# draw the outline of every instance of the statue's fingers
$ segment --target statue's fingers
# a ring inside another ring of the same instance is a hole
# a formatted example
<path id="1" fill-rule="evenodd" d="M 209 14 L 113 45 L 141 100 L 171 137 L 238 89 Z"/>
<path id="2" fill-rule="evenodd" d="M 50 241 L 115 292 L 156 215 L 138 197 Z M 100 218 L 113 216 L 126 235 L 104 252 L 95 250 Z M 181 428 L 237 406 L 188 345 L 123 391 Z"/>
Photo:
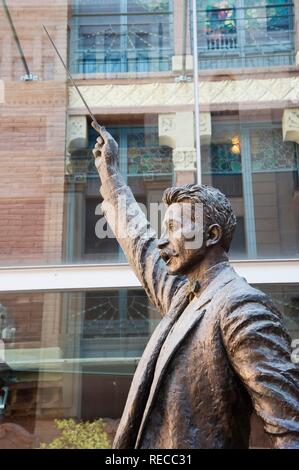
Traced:
<path id="1" fill-rule="evenodd" d="M 96 159 L 101 157 L 101 151 L 98 149 L 96 149 L 92 151 L 94 158 Z"/>
<path id="2" fill-rule="evenodd" d="M 104 141 L 102 137 L 100 135 L 97 139 L 97 143 L 101 145 L 105 142 Z"/>
<path id="3" fill-rule="evenodd" d="M 96 143 L 94 148 L 97 150 L 102 150 L 103 144 L 103 140 L 102 143 L 96 142 L 98 143 Z"/>

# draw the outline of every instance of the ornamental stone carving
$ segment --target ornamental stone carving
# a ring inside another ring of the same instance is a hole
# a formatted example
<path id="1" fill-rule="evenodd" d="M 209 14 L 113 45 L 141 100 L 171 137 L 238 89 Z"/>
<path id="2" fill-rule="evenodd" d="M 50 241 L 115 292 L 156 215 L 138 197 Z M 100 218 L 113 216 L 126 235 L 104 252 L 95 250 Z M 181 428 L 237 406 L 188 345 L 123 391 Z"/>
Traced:
<path id="1" fill-rule="evenodd" d="M 81 115 L 79 116 L 69 116 L 68 120 L 67 129 L 67 150 L 71 153 L 76 150 L 85 149 L 87 146 L 88 141 L 87 126 L 87 120 L 85 115 Z"/>
<path id="2" fill-rule="evenodd" d="M 193 83 L 148 83 L 144 84 L 119 85 L 121 84 L 79 86 L 80 90 L 89 105 L 94 108 L 109 109 L 110 114 L 119 112 L 120 106 L 128 108 L 133 107 L 139 107 L 143 108 L 157 106 L 161 107 L 166 106 L 193 105 L 194 100 Z M 299 106 L 299 82 L 297 77 L 258 79 L 253 78 L 242 80 L 206 81 L 200 83 L 201 105 L 235 104 L 239 105 L 251 103 L 268 103 L 274 101 L 290 101 Z M 69 107 L 83 110 L 84 106 L 74 87 L 69 87 Z"/>
<path id="3" fill-rule="evenodd" d="M 173 158 L 174 170 L 175 172 L 188 171 L 195 171 L 196 169 L 195 162 L 196 164 L 196 152 L 194 148 L 177 148 L 173 150 Z"/>
<path id="4" fill-rule="evenodd" d="M 176 117 L 175 113 L 171 113 L 169 114 L 163 114 L 159 115 L 159 137 L 160 145 L 166 145 L 172 148 L 175 148 L 176 144 Z"/>
<path id="5" fill-rule="evenodd" d="M 159 114 L 159 139 L 161 145 L 166 145 L 172 148 L 181 147 L 194 147 L 195 140 L 194 131 L 194 112 L 179 112 L 177 113 Z M 211 114 L 208 112 L 200 113 L 200 127 L 201 143 L 205 145 L 210 143 L 212 130 L 211 123 Z"/>
<path id="6" fill-rule="evenodd" d="M 290 141 L 295 142 L 299 144 L 299 108 L 295 108 L 293 109 L 288 109 L 284 110 L 282 123 L 283 133 L 283 140 L 286 141 Z"/>

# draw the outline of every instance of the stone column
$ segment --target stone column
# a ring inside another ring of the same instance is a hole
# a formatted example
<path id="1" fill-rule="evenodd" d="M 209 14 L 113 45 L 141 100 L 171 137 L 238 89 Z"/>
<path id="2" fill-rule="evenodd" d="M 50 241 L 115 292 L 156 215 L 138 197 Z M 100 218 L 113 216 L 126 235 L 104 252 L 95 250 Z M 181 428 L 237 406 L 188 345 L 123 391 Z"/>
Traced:
<path id="1" fill-rule="evenodd" d="M 186 54 L 186 72 L 189 72 L 193 70 L 193 56 L 191 55 L 190 44 L 191 44 L 190 37 L 190 9 L 188 0 L 177 0 L 173 3 L 174 7 L 173 20 L 174 42 L 174 55 L 172 58 L 172 72 L 182 72 L 183 68 L 183 54 Z M 187 10 L 187 20 L 185 25 L 184 8 L 185 3 Z M 186 35 L 185 42 L 186 46 L 184 49 L 184 34 Z"/>
<path id="2" fill-rule="evenodd" d="M 299 144 L 299 108 L 292 108 L 290 109 L 285 109 L 283 114 L 282 125 L 283 137 L 283 141 L 291 141 Z M 293 199 L 295 203 L 299 203 L 299 189 L 297 184 L 293 193 Z"/>
<path id="3" fill-rule="evenodd" d="M 38 384 L 36 404 L 36 413 L 38 417 L 45 418 L 54 416 L 57 417 L 63 416 L 62 387 L 62 381 L 63 375 L 59 369 L 59 362 L 62 353 L 60 345 L 61 300 L 61 293 L 45 293 L 43 297 L 43 308 L 42 323 L 41 340 L 38 359 L 39 359 L 41 367 L 38 378 Z"/>
<path id="4" fill-rule="evenodd" d="M 283 141 L 291 141 L 296 143 L 299 144 L 299 108 L 293 108 L 289 109 L 285 109 L 283 115 L 282 123 L 283 137 Z"/>
<path id="5" fill-rule="evenodd" d="M 63 300 L 62 304 L 63 316 L 61 324 L 61 341 L 63 345 L 64 357 L 76 359 L 68 364 L 68 373 L 63 376 L 63 403 L 65 416 L 75 417 L 81 417 L 81 390 L 82 366 L 80 361 L 81 357 L 81 341 L 83 334 L 84 315 L 85 303 L 85 292 L 80 291 L 75 293 L 69 292 L 63 293 Z"/>
<path id="6" fill-rule="evenodd" d="M 175 184 L 178 185 L 195 182 L 196 168 L 196 153 L 195 146 L 194 123 L 194 112 L 179 112 L 177 113 L 165 114 L 159 115 L 159 139 L 161 145 L 167 145 L 173 149 L 173 160 L 175 176 Z M 201 113 L 200 120 L 201 144 L 205 145 L 209 143 L 211 138 L 211 115 L 208 113 Z"/>
<path id="7" fill-rule="evenodd" d="M 66 251 L 68 261 L 81 258 L 82 242 L 82 232 L 84 225 L 82 218 L 84 214 L 83 208 L 85 203 L 88 167 L 89 162 L 87 149 L 88 145 L 88 128 L 86 116 L 70 116 L 68 120 L 67 133 L 66 173 L 67 177 L 66 205 L 68 209 L 67 226 L 67 242 Z"/>
<path id="8" fill-rule="evenodd" d="M 82 156 L 81 152 L 86 150 L 88 143 L 88 130 L 87 119 L 85 115 L 80 116 L 70 116 L 69 115 L 67 125 L 66 152 L 66 175 L 73 175 L 79 172 L 80 174 L 84 173 L 86 165 L 86 158 L 85 151 L 83 156 Z"/>

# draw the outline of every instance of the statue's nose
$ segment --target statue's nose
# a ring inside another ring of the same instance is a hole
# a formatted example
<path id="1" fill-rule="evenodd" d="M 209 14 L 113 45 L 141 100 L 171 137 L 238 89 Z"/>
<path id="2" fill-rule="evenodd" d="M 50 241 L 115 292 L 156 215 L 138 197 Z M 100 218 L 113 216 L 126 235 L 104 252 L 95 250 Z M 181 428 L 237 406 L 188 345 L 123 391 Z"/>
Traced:
<path id="1" fill-rule="evenodd" d="M 163 249 L 168 243 L 168 239 L 164 237 L 162 237 L 158 240 L 157 245 L 159 249 Z"/>

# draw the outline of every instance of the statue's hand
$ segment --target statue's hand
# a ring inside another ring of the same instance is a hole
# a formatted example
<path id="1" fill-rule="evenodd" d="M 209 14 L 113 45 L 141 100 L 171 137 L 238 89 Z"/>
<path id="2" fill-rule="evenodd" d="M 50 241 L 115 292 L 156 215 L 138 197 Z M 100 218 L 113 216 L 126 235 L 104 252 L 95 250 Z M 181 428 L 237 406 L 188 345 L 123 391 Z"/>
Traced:
<path id="1" fill-rule="evenodd" d="M 103 164 L 108 169 L 116 169 L 118 162 L 118 145 L 117 143 L 110 134 L 104 127 L 99 128 L 94 122 L 92 125 L 97 132 L 101 135 L 97 138 L 97 142 L 94 148 L 93 153 L 95 160 L 95 164 L 98 170 L 99 171 Z"/>

